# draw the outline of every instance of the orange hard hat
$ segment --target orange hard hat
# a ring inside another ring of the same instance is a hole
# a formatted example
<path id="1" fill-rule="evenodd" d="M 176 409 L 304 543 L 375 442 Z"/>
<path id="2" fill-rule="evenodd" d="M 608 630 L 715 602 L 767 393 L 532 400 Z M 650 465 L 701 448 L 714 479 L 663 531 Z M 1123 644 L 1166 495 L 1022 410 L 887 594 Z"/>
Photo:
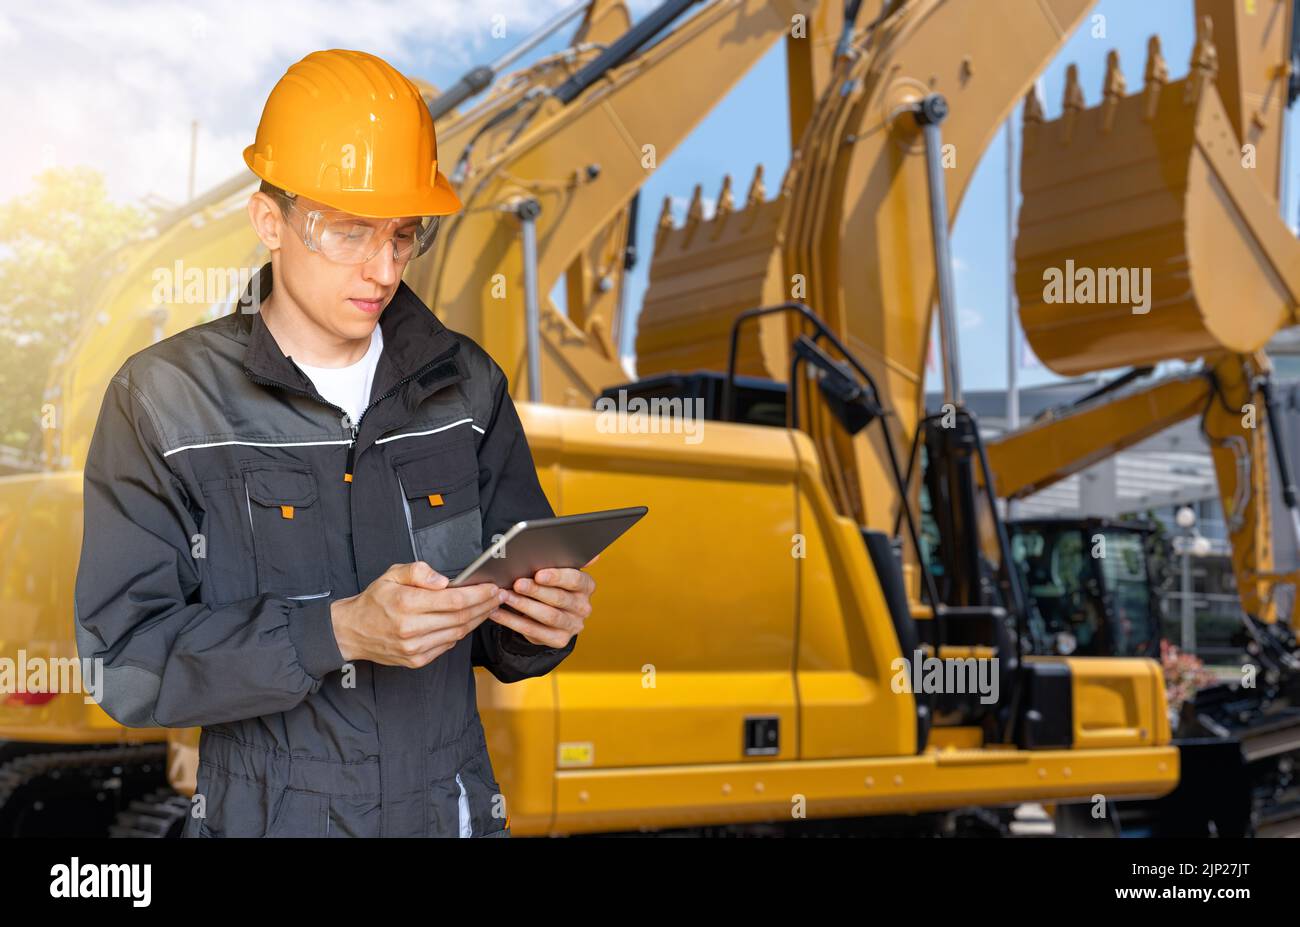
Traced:
<path id="1" fill-rule="evenodd" d="M 273 89 L 265 105 L 254 142 L 243 151 L 244 160 L 255 175 L 277 187 L 358 216 L 381 218 L 451 214 L 463 205 L 438 167 L 437 142 L 433 119 L 416 85 L 382 59 L 364 52 L 333 49 L 311 53 L 291 67 Z"/>

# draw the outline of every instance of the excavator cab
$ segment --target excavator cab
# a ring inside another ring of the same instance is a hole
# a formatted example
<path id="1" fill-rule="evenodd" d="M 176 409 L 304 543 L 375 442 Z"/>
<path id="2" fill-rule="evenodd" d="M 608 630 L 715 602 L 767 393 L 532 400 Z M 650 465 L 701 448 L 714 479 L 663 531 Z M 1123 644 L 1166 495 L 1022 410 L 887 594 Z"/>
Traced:
<path id="1" fill-rule="evenodd" d="M 1043 625 L 1044 653 L 1067 656 L 1159 657 L 1161 606 L 1153 570 L 1152 546 L 1159 543 L 1156 527 L 1146 522 L 1119 522 L 1102 519 L 1018 519 L 1008 522 L 1013 559 L 1022 576 L 1024 588 Z"/>

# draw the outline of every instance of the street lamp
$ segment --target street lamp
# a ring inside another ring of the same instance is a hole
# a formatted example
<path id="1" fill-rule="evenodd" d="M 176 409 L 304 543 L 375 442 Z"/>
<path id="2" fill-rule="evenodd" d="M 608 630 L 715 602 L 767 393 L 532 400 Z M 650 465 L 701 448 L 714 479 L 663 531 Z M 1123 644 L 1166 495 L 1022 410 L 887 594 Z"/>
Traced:
<path id="1" fill-rule="evenodd" d="M 1196 634 L 1191 567 L 1191 556 L 1204 557 L 1211 552 L 1211 541 L 1196 530 L 1196 512 L 1189 506 L 1183 505 L 1176 511 L 1174 521 L 1183 533 L 1173 539 L 1175 551 L 1181 554 L 1181 642 L 1183 651 L 1190 654 L 1196 651 Z"/>

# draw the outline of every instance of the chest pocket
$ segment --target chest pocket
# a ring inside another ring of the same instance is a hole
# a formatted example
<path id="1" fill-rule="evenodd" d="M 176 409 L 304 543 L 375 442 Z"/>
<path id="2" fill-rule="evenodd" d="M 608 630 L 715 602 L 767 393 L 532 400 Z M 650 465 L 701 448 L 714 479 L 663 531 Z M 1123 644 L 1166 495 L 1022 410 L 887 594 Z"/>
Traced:
<path id="1" fill-rule="evenodd" d="M 307 467 L 278 465 L 260 462 L 246 468 L 244 474 L 247 510 L 253 534 L 259 593 L 274 593 L 296 599 L 323 597 L 331 593 L 329 566 L 321 507 L 314 474 Z"/>
<path id="2" fill-rule="evenodd" d="M 478 492 L 478 464 L 472 440 L 462 440 L 433 452 L 399 458 L 394 463 L 401 502 L 414 556 L 443 574 L 452 578 L 482 552 L 482 522 Z"/>

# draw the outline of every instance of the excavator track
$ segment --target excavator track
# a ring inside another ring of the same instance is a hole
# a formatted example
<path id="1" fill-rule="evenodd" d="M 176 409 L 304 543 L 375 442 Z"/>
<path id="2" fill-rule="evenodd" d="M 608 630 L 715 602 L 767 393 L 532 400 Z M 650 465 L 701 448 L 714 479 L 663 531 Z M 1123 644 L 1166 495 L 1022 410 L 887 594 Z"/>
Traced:
<path id="1" fill-rule="evenodd" d="M 132 803 L 126 810 L 118 814 L 116 821 L 110 829 L 110 836 L 116 838 L 141 838 L 154 839 L 179 837 L 185 820 L 191 808 L 190 803 L 185 797 L 166 787 Z"/>
<path id="2" fill-rule="evenodd" d="M 1300 763 L 1300 713 L 1291 708 L 1283 718 L 1275 719 L 1242 736 L 1242 751 L 1255 784 L 1253 792 L 1253 819 L 1255 835 L 1261 837 L 1300 837 Z"/>
<path id="3" fill-rule="evenodd" d="M 154 743 L 113 747 L 17 753 L 0 764 L 0 836 L 106 836 L 122 808 L 166 785 L 166 744 Z"/>

